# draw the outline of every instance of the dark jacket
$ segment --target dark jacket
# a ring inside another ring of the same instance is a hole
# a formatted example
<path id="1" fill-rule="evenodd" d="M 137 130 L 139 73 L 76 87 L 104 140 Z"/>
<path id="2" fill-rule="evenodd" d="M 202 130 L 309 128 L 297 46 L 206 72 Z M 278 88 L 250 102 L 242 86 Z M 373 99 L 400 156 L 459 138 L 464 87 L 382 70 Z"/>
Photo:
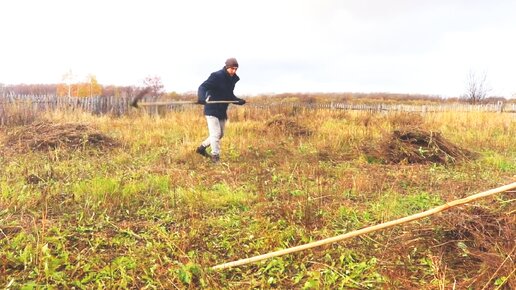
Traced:
<path id="1" fill-rule="evenodd" d="M 235 84 L 241 79 L 235 74 L 232 78 L 227 72 L 225 66 L 220 70 L 212 73 L 207 80 L 200 85 L 198 91 L 198 101 L 202 103 L 206 102 L 206 98 L 210 96 L 208 101 L 243 101 L 242 99 L 235 97 L 234 92 Z M 205 104 L 204 109 L 204 115 L 214 116 L 220 119 L 227 119 L 227 109 L 229 104 Z"/>

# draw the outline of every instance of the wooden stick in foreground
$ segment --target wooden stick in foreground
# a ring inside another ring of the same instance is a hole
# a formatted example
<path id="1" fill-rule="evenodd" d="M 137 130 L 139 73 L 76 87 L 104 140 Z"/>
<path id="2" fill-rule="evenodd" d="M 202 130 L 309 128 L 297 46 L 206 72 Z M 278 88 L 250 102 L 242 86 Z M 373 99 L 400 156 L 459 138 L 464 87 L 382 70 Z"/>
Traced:
<path id="1" fill-rule="evenodd" d="M 308 249 L 335 242 L 340 241 L 379 230 L 387 228 L 427 217 L 456 206 L 461 205 L 498 193 L 504 192 L 516 188 L 516 182 L 473 195 L 462 199 L 455 200 L 429 210 L 391 221 L 372 226 L 333 237 L 290 248 L 239 260 L 220 264 L 212 267 L 212 269 L 224 269 L 243 265 L 266 259 L 283 255 Z"/>

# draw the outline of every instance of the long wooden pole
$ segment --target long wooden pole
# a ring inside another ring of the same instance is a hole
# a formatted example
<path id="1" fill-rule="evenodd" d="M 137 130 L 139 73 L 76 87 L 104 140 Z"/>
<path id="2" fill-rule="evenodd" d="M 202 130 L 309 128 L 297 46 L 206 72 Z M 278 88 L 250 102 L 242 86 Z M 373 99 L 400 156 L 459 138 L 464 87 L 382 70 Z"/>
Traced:
<path id="1" fill-rule="evenodd" d="M 184 104 L 201 104 L 196 101 L 169 101 L 165 102 L 144 102 L 136 104 L 139 106 L 154 106 L 165 105 Z M 234 104 L 239 102 L 237 101 L 209 101 L 205 103 L 208 104 Z"/>
<path id="2" fill-rule="evenodd" d="M 212 267 L 212 269 L 224 269 L 244 265 L 258 261 L 308 249 L 358 236 L 405 223 L 424 218 L 449 209 L 453 207 L 461 205 L 498 193 L 504 192 L 516 188 L 516 182 L 514 182 L 509 184 L 493 189 L 476 194 L 470 196 L 462 199 L 455 200 L 429 210 L 391 221 L 372 226 L 333 237 L 290 248 L 239 260 L 220 264 Z"/>

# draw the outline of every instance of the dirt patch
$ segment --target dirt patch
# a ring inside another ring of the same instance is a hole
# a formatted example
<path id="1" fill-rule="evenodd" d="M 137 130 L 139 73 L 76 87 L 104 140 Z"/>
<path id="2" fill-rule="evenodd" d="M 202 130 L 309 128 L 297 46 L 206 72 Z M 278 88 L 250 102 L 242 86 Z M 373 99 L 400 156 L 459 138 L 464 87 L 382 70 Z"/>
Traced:
<path id="1" fill-rule="evenodd" d="M 73 123 L 56 124 L 48 122 L 40 122 L 16 128 L 6 132 L 3 144 L 13 150 L 21 152 L 32 151 L 46 151 L 58 148 L 72 149 L 91 148 L 100 148 L 104 149 L 118 146 L 119 142 L 108 136 L 85 124 Z"/>
<path id="2" fill-rule="evenodd" d="M 393 131 L 391 135 L 386 137 L 384 142 L 382 142 L 383 146 L 380 153 L 385 161 L 389 163 L 407 163 L 411 164 L 420 163 L 453 163 L 461 161 L 473 159 L 477 154 L 460 147 L 446 140 L 439 132 L 427 131 L 420 129 L 401 129 Z"/>
<path id="3" fill-rule="evenodd" d="M 280 115 L 276 115 L 269 120 L 266 124 L 266 129 L 268 132 L 281 133 L 285 135 L 294 136 L 309 136 L 313 133 L 310 130 L 301 125 L 293 118 L 286 118 Z"/>

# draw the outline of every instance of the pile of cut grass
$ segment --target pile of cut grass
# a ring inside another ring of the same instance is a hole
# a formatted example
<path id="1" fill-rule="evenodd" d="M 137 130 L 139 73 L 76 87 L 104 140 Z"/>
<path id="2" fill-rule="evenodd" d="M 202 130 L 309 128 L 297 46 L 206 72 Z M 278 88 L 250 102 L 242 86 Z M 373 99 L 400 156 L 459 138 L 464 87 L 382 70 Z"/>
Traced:
<path id="1" fill-rule="evenodd" d="M 47 122 L 39 122 L 32 124 L 19 127 L 7 131 L 4 143 L 9 148 L 18 152 L 37 151 L 46 151 L 58 148 L 61 148 L 74 150 L 86 147 L 106 149 L 119 146 L 120 144 L 117 140 L 102 133 L 87 124 L 75 123 L 63 123 L 63 124 Z"/>
<path id="2" fill-rule="evenodd" d="M 405 232 L 393 240 L 389 246 L 390 250 L 385 256 L 385 261 L 397 261 L 396 266 L 384 268 L 383 273 L 388 276 L 394 281 L 400 282 L 402 288 L 409 288 L 418 287 L 417 283 L 405 279 L 403 273 L 410 262 L 404 259 L 404 254 L 415 249 L 424 249 L 420 254 L 421 260 L 435 268 L 434 277 L 442 287 L 448 276 L 465 278 L 456 282 L 457 289 L 485 289 L 489 285 L 501 285 L 506 284 L 506 288 L 500 289 L 516 289 L 516 279 L 509 279 L 514 273 L 515 266 L 514 255 L 516 239 L 514 228 L 516 217 L 513 213 L 515 209 L 515 204 L 501 204 L 495 201 L 490 201 L 480 205 L 473 204 L 466 208 L 446 212 L 420 224 L 412 224 L 405 227 Z"/>
<path id="3" fill-rule="evenodd" d="M 305 136 L 309 136 L 313 134 L 309 129 L 298 123 L 295 119 L 287 117 L 280 115 L 276 115 L 271 118 L 266 124 L 267 129 L 275 132 L 273 133 L 282 133 L 279 135 L 297 136 L 295 137 Z"/>
<path id="4" fill-rule="evenodd" d="M 382 153 L 384 159 L 389 163 L 398 163 L 421 164 L 432 163 L 443 164 L 454 163 L 466 160 L 471 160 L 477 155 L 464 148 L 459 147 L 446 139 L 439 132 L 427 131 L 420 129 L 401 129 L 399 130 L 394 130 L 383 144 Z"/>

